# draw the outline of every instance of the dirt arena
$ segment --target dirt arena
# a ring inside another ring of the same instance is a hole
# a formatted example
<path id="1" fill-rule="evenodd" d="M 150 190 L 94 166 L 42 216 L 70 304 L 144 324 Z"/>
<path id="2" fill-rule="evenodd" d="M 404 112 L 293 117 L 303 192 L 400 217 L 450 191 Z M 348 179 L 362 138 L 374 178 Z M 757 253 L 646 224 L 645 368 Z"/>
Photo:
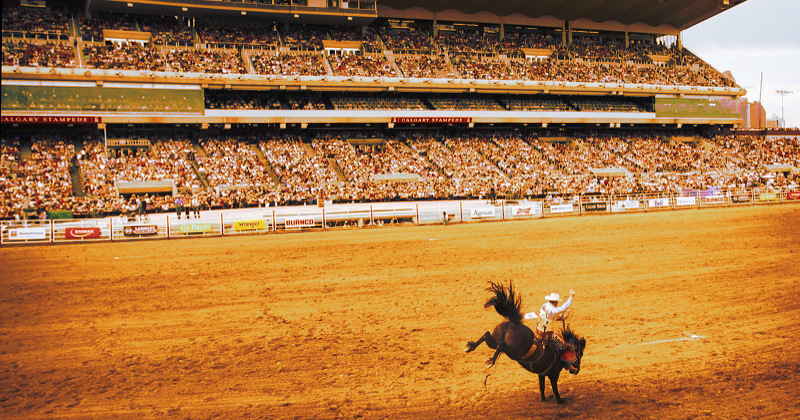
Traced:
<path id="1" fill-rule="evenodd" d="M 800 208 L 799 204 L 493 223 L 352 230 L 315 233 L 35 247 L 0 248 L 0 418 L 363 418 L 367 419 L 574 418 L 797 418 L 800 414 L 800 354 L 794 344 L 800 332 Z M 545 293 L 578 291 L 570 323 L 588 341 L 580 375 L 561 374 L 560 391 L 567 404 L 557 405 L 547 384 L 548 402 L 540 402 L 537 377 L 502 355 L 493 369 L 483 367 L 493 351 L 483 345 L 470 355 L 462 348 L 502 320 L 492 309 L 483 309 L 488 281 L 515 282 L 529 311 L 541 306 Z"/>

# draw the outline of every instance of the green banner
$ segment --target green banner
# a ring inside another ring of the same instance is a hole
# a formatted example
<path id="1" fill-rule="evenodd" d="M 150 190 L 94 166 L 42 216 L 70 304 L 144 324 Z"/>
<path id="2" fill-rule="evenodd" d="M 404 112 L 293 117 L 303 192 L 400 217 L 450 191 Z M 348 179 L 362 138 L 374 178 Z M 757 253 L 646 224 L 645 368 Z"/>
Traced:
<path id="1" fill-rule="evenodd" d="M 75 87 L 35 86 L 2 85 L 2 110 L 64 111 L 119 112 L 202 113 L 204 105 L 203 89 L 156 89 L 134 88 Z"/>

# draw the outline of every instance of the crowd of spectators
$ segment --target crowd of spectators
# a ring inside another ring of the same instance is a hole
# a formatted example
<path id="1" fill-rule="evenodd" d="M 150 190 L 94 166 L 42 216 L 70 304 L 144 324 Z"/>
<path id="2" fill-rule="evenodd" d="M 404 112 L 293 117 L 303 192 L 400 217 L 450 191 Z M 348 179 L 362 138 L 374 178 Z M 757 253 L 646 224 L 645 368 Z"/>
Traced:
<path id="1" fill-rule="evenodd" d="M 774 172 L 766 165 L 800 166 L 800 140 L 796 137 L 772 138 L 732 136 L 706 139 L 674 137 L 665 132 L 585 132 L 579 136 L 551 138 L 513 130 L 434 130 L 398 131 L 380 141 L 359 141 L 366 132 L 313 131 L 306 136 L 275 132 L 228 135 L 205 134 L 198 141 L 171 134 L 150 135 L 148 146 L 106 148 L 99 138 L 84 139 L 82 150 L 74 152 L 78 139 L 54 133 L 29 137 L 30 157 L 22 158 L 20 137 L 4 137 L 0 170 L 2 186 L 2 216 L 8 218 L 30 208 L 67 208 L 80 212 L 114 212 L 131 204 L 116 193 L 115 184 L 121 181 L 173 180 L 180 191 L 192 191 L 208 206 L 236 207 L 249 205 L 309 203 L 323 198 L 342 201 L 487 197 L 493 194 L 503 197 L 588 194 L 676 193 L 713 188 L 738 191 L 754 188 L 798 187 L 800 175 Z M 75 165 L 79 166 L 85 198 L 75 195 L 70 174 Z M 169 208 L 172 204 L 168 196 L 148 197 L 153 208 Z M 616 176 L 597 171 L 618 170 Z M 396 183 L 386 178 L 401 177 Z"/>
<path id="2" fill-rule="evenodd" d="M 139 27 L 134 19 L 131 15 L 125 15 L 106 13 L 97 13 L 90 19 L 81 16 L 80 23 L 81 37 L 85 41 L 101 42 L 105 40 L 103 30 L 139 31 Z"/>
<path id="3" fill-rule="evenodd" d="M 23 66 L 57 68 L 76 68 L 75 53 L 72 47 L 66 43 L 36 43 L 24 41 L 18 41 L 8 40 L 2 43 L 3 66 Z"/>
<path id="4" fill-rule="evenodd" d="M 257 74 L 268 75 L 301 76 L 322 76 L 327 74 L 322 54 L 317 52 L 297 53 L 258 52 L 250 54 L 250 59 L 253 65 L 253 69 Z"/>
<path id="5" fill-rule="evenodd" d="M 152 42 L 156 45 L 165 45 L 190 46 L 195 44 L 194 31 L 184 19 L 176 17 L 158 16 L 149 16 L 141 19 L 141 30 L 147 32 L 151 32 Z"/>
<path id="6" fill-rule="evenodd" d="M 396 54 L 427 55 L 433 54 L 435 50 L 430 31 L 423 28 L 380 28 L 378 33 L 386 49 L 392 51 Z"/>
<path id="7" fill-rule="evenodd" d="M 255 74 L 323 76 L 327 74 L 324 58 L 316 54 L 289 54 L 285 52 L 322 52 L 324 41 L 359 41 L 362 49 L 356 54 L 331 53 L 328 57 L 334 75 L 376 77 L 458 78 L 492 80 L 521 80 L 614 83 L 639 83 L 659 85 L 735 87 L 734 82 L 706 64 L 688 50 L 649 39 L 633 37 L 627 41 L 621 34 L 575 34 L 568 45 L 562 42 L 562 36 L 542 29 L 514 27 L 501 35 L 495 28 L 440 27 L 433 37 L 434 29 L 428 26 L 397 28 L 381 22 L 365 27 L 339 27 L 323 25 L 299 24 L 279 25 L 275 22 L 201 21 L 194 25 L 175 17 L 98 13 L 90 19 L 80 18 L 80 31 L 84 41 L 103 41 L 103 29 L 144 31 L 152 34 L 151 44 L 170 46 L 194 46 L 197 40 L 203 48 L 197 52 L 171 51 L 173 70 L 208 73 L 241 74 L 249 72 L 238 54 L 216 52 L 216 48 L 268 49 L 270 53 L 251 54 Z M 91 46 L 84 49 L 91 67 L 140 70 L 164 68 L 157 54 Z M 4 30 L 20 29 L 29 32 L 54 30 L 65 32 L 69 30 L 69 17 L 63 13 L 11 8 L 3 12 Z M 50 55 L 58 56 L 28 61 L 43 66 L 59 65 L 71 66 L 65 52 L 58 47 Z M 552 50 L 551 56 L 530 61 L 523 49 Z M 394 55 L 384 56 L 383 50 L 393 51 Z M 650 57 L 662 57 L 654 61 Z"/>
<path id="8" fill-rule="evenodd" d="M 277 47 L 278 43 L 278 33 L 274 23 L 260 23 L 256 24 L 237 22 L 220 22 L 204 21 L 197 25 L 197 31 L 201 42 L 209 44 L 273 47 Z"/>
<path id="9" fill-rule="evenodd" d="M 236 50 L 213 50 L 190 48 L 188 49 L 172 49 L 166 52 L 166 59 L 171 71 L 178 72 L 212 73 L 215 74 L 248 74 L 240 51 Z"/>
<path id="10" fill-rule="evenodd" d="M 448 64 L 442 56 L 434 55 L 395 55 L 395 62 L 403 76 L 415 78 L 458 78 L 457 72 L 451 69 Z"/>
<path id="11" fill-rule="evenodd" d="M 341 54 L 329 54 L 327 57 L 332 69 L 333 73 L 338 76 L 386 77 L 397 77 L 395 69 L 392 63 L 383 55 Z"/>
<path id="12" fill-rule="evenodd" d="M 15 7 L 11 4 L 4 2 L 2 13 L 2 30 L 5 38 L 5 32 L 21 32 L 29 34 L 48 34 L 65 35 L 69 34 L 69 15 L 65 13 L 55 12 L 48 10 L 37 10 L 25 8 Z"/>
<path id="13" fill-rule="evenodd" d="M 116 70 L 131 70 L 166 71 L 166 62 L 158 48 L 151 45 L 132 41 L 132 42 L 97 44 L 85 44 L 83 51 L 85 65 L 89 68 Z"/>
<path id="14" fill-rule="evenodd" d="M 258 188 L 272 184 L 263 164 L 259 158 L 258 153 L 250 143 L 239 138 L 233 136 L 211 139 L 204 139 L 201 143 L 204 154 L 196 156 L 200 173 L 204 175 L 209 182 L 211 188 L 228 187 L 254 187 Z"/>

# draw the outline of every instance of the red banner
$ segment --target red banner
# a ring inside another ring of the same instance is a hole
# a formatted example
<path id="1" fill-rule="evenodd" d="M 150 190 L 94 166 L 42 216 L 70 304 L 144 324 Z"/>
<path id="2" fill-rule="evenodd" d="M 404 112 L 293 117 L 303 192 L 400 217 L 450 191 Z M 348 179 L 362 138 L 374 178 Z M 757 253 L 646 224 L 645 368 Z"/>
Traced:
<path id="1" fill-rule="evenodd" d="M 472 122 L 472 117 L 392 117 L 390 122 L 397 124 L 467 124 Z"/>
<path id="2" fill-rule="evenodd" d="M 87 239 L 100 238 L 101 234 L 101 229 L 98 227 L 71 227 L 65 229 L 65 235 L 66 239 Z"/>
<path id="3" fill-rule="evenodd" d="M 786 199 L 789 200 L 799 200 L 800 198 L 800 191 L 790 191 L 786 193 Z"/>
<path id="4" fill-rule="evenodd" d="M 94 124 L 101 123 L 101 117 L 75 116 L 2 116 L 2 124 Z"/>

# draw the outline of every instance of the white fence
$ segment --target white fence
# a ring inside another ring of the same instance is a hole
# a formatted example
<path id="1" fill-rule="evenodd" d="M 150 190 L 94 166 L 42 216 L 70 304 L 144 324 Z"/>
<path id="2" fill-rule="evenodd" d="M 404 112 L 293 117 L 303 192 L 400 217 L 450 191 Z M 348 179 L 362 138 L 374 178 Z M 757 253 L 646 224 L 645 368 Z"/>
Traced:
<path id="1" fill-rule="evenodd" d="M 160 214 L 138 221 L 123 220 L 120 216 L 99 219 L 0 221 L 0 245 L 119 241 L 256 234 L 267 234 L 336 229 L 351 227 L 367 228 L 400 224 L 431 224 L 518 220 L 524 219 L 675 210 L 714 207 L 768 205 L 787 203 L 800 203 L 800 191 L 758 192 L 735 193 L 726 191 L 708 190 L 683 194 L 647 194 L 616 196 L 588 195 L 574 196 L 571 200 L 471 201 L 458 201 L 403 203 L 345 204 L 330 205 L 326 208 L 308 206 L 249 209 L 243 212 L 225 212 L 194 219 L 179 219 L 171 215 Z"/>

